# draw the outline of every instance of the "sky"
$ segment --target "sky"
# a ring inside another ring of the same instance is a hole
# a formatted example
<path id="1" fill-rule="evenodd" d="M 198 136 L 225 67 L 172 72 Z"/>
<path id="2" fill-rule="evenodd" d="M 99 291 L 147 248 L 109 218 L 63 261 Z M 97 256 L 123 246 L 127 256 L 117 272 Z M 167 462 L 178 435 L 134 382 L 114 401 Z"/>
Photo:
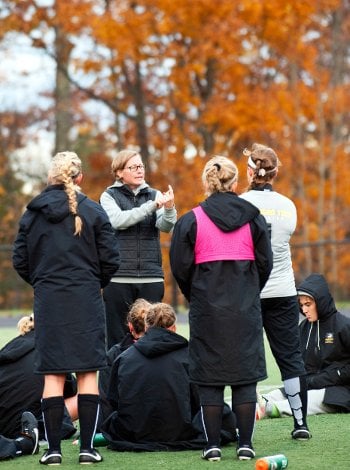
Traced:
<path id="1" fill-rule="evenodd" d="M 28 106 L 37 104 L 39 97 L 41 101 L 41 106 L 45 106 L 47 99 L 39 96 L 42 92 L 52 90 L 55 77 L 55 65 L 53 60 L 43 52 L 30 46 L 28 39 L 22 36 L 11 34 L 5 40 L 0 43 L 0 78 L 1 82 L 0 93 L 0 110 L 9 110 L 24 111 Z"/>
<path id="2" fill-rule="evenodd" d="M 52 90 L 55 78 L 55 65 L 53 60 L 42 51 L 31 47 L 28 39 L 23 36 L 15 34 L 8 34 L 0 44 L 0 112 L 8 111 L 23 112 L 30 107 L 39 105 L 44 109 L 49 106 L 51 101 L 42 94 Z M 48 163 L 51 157 L 54 141 L 54 136 L 43 129 L 33 127 L 30 131 L 30 136 L 25 147 L 15 152 L 12 159 L 13 165 L 20 175 L 46 175 Z M 24 191 L 30 191 L 32 186 L 30 181 L 26 181 Z"/>

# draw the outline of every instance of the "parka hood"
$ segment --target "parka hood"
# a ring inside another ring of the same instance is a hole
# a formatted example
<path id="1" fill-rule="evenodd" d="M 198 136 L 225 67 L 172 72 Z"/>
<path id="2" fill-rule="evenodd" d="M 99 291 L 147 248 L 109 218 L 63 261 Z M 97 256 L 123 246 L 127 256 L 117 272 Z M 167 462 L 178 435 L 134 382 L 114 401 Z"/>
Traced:
<path id="1" fill-rule="evenodd" d="M 0 351 L 0 365 L 17 362 L 19 359 L 27 354 L 35 348 L 35 334 L 33 330 L 22 336 L 18 336 L 13 339 L 3 347 Z"/>
<path id="2" fill-rule="evenodd" d="M 234 192 L 228 192 L 222 193 L 215 193 L 211 195 L 203 202 L 200 205 L 206 214 L 218 228 L 225 232 L 229 232 L 237 229 L 249 222 L 259 215 L 259 209 L 249 202 L 239 197 Z"/>
<path id="3" fill-rule="evenodd" d="M 318 318 L 320 322 L 334 315 L 337 311 L 334 300 L 329 290 L 329 287 L 326 280 L 322 274 L 313 273 L 306 278 L 297 288 L 297 292 L 302 295 L 303 293 L 309 295 L 314 298 L 316 305 L 318 314 Z"/>
<path id="4" fill-rule="evenodd" d="M 51 223 L 58 223 L 65 219 L 70 213 L 68 203 L 67 194 L 65 193 L 63 185 L 50 185 L 40 194 L 36 197 L 28 204 L 27 209 L 33 211 L 40 212 L 47 221 Z M 83 199 L 87 199 L 85 195 L 78 193 L 78 205 Z"/>
<path id="5" fill-rule="evenodd" d="M 169 330 L 162 328 L 157 327 L 153 327 L 148 329 L 144 336 L 139 339 L 134 345 L 140 353 L 149 358 L 160 356 L 168 353 L 188 346 L 188 341 L 183 337 Z"/>

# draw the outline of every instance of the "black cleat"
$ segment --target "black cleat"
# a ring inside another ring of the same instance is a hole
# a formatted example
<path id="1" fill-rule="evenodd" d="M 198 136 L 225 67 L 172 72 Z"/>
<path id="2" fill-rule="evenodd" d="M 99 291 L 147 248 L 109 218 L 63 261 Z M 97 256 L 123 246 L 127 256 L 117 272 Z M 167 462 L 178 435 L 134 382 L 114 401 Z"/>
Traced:
<path id="1" fill-rule="evenodd" d="M 31 439 L 33 443 L 33 447 L 32 454 L 37 454 L 39 451 L 39 437 L 38 424 L 37 420 L 33 414 L 29 411 L 25 411 L 22 415 L 21 420 L 21 434 Z"/>
<path id="2" fill-rule="evenodd" d="M 307 427 L 303 426 L 302 427 L 296 428 L 291 432 L 292 438 L 296 440 L 309 440 L 312 436 L 310 432 Z"/>
<path id="3" fill-rule="evenodd" d="M 96 449 L 86 449 L 88 450 L 81 449 L 79 455 L 79 463 L 82 464 L 90 464 L 97 463 L 103 461 L 102 457 Z"/>
<path id="4" fill-rule="evenodd" d="M 40 464 L 47 465 L 60 465 L 62 462 L 62 455 L 60 451 L 51 450 L 47 450 L 43 455 L 40 460 L 39 459 Z"/>
<path id="5" fill-rule="evenodd" d="M 247 445 L 243 445 L 243 446 L 237 448 L 237 456 L 239 460 L 250 460 L 255 457 L 255 453 L 252 447 L 251 447 Z"/>
<path id="6" fill-rule="evenodd" d="M 221 459 L 221 450 L 219 447 L 213 446 L 211 446 L 204 449 L 203 450 L 202 454 L 202 458 L 209 461 L 220 461 Z"/>

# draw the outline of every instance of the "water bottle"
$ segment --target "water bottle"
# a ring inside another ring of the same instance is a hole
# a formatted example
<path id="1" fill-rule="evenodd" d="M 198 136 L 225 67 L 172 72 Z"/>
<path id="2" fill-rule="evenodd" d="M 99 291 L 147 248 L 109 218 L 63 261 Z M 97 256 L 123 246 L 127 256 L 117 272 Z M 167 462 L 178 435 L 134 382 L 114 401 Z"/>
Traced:
<path id="1" fill-rule="evenodd" d="M 279 470 L 287 468 L 288 464 L 288 460 L 286 456 L 282 454 L 278 454 L 271 456 L 267 456 L 260 458 L 256 461 L 256 470 Z"/>
<path id="2" fill-rule="evenodd" d="M 108 442 L 104 437 L 102 433 L 96 433 L 93 440 L 93 446 L 96 447 L 107 446 Z M 79 438 L 75 440 L 74 440 L 72 444 L 75 445 L 79 445 L 80 443 L 80 438 Z"/>
<path id="3" fill-rule="evenodd" d="M 94 447 L 96 447 L 107 446 L 108 442 L 107 441 L 103 435 L 102 433 L 96 433 L 94 437 L 93 442 Z"/>

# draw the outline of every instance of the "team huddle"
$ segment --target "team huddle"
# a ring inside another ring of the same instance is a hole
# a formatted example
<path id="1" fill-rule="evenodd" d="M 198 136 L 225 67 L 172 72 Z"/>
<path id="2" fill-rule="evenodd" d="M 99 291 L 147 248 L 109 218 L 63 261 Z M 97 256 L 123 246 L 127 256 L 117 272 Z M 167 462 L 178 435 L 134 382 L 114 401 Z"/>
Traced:
<path id="1" fill-rule="evenodd" d="M 79 464 L 93 464 L 104 460 L 94 444 L 97 433 L 101 433 L 109 448 L 115 450 L 162 450 L 201 449 L 203 460 L 220 461 L 222 446 L 234 442 L 238 460 L 254 459 L 253 433 L 257 417 L 289 415 L 293 417 L 292 440 L 307 440 L 311 438 L 306 416 L 313 412 L 350 411 L 350 321 L 337 311 L 323 275 L 312 274 L 298 287 L 295 283 L 289 242 L 298 222 L 296 208 L 292 200 L 272 189 L 281 164 L 274 149 L 255 143 L 250 150 L 246 148 L 248 189 L 237 195 L 238 171 L 234 161 L 222 156 L 214 156 L 206 162 L 201 176 L 205 198 L 199 205 L 178 218 L 171 185 L 164 193 L 151 187 L 145 182 L 145 167 L 138 152 L 123 149 L 112 161 L 113 184 L 102 193 L 99 204 L 80 192 L 83 177 L 81 160 L 74 152 L 60 152 L 51 160 L 47 187 L 29 203 L 20 221 L 13 251 L 13 265 L 18 274 L 34 288 L 34 305 L 28 328 L 0 351 L 0 391 L 8 379 L 8 354 L 12 351 L 13 362 L 27 360 L 22 382 L 29 380 L 36 384 L 35 392 L 16 409 L 16 424 L 0 437 L 0 460 L 39 452 L 39 441 L 45 440 L 45 451 L 40 458 L 41 465 L 58 465 L 62 463 L 61 442 L 77 432 L 74 422 L 79 419 Z M 164 290 L 160 232 L 171 233 L 170 258 L 171 271 L 189 306 L 189 341 L 176 332 L 176 314 L 172 306 L 163 302 Z M 284 388 L 257 398 L 257 384 L 267 377 L 264 348 L 264 330 L 281 374 Z M 231 388 L 232 400 L 228 405 L 224 400 L 225 387 Z M 10 418 L 0 414 L 1 430 Z M 299 326 L 300 312 L 307 318 Z"/>

